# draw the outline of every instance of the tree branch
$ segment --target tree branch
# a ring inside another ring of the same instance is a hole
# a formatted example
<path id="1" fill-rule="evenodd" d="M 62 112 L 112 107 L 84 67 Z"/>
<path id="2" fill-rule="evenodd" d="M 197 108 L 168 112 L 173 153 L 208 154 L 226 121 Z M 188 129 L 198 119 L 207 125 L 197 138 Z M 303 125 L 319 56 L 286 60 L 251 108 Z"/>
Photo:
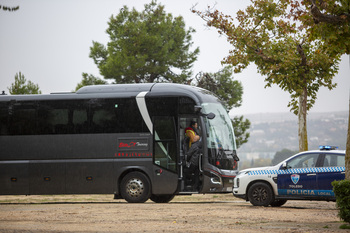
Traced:
<path id="1" fill-rule="evenodd" d="M 350 14 L 346 13 L 345 12 L 338 16 L 336 15 L 325 14 L 321 13 L 320 9 L 318 8 L 316 4 L 316 0 L 312 0 L 311 8 L 310 11 L 313 17 L 315 23 L 317 24 L 321 22 L 324 22 L 332 24 L 342 24 L 345 22 L 350 22 Z"/>
<path id="2" fill-rule="evenodd" d="M 302 47 L 302 44 L 298 44 L 297 46 L 297 50 L 300 56 L 301 56 L 301 61 L 302 59 L 301 63 L 301 67 L 302 66 L 306 67 L 307 65 L 307 60 L 306 56 Z"/>

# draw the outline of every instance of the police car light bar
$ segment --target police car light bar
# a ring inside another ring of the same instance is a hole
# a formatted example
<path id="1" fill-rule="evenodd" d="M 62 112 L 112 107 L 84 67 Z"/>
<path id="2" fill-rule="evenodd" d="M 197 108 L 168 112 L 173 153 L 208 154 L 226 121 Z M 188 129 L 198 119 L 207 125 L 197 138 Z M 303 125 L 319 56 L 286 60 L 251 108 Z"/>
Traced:
<path id="1" fill-rule="evenodd" d="M 327 146 L 329 145 L 324 146 L 320 145 L 319 148 L 321 150 L 335 150 L 339 148 L 336 146 Z"/>

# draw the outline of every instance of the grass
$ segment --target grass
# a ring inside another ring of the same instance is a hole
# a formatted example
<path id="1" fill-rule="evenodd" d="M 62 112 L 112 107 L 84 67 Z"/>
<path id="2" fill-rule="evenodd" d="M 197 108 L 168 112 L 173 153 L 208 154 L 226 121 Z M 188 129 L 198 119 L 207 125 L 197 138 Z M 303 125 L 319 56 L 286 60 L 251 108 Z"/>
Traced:
<path id="1" fill-rule="evenodd" d="M 350 229 L 350 224 L 344 224 L 339 227 L 341 229 Z"/>

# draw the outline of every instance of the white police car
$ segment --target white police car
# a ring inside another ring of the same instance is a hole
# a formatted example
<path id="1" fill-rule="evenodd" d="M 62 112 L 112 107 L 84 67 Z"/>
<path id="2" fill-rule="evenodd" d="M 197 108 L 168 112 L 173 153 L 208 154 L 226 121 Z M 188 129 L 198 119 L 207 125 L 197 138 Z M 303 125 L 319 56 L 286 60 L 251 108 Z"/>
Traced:
<path id="1" fill-rule="evenodd" d="M 329 146 L 320 146 L 320 150 L 301 152 L 291 157 L 272 167 L 264 167 L 241 170 L 234 180 L 233 195 L 251 202 L 255 206 L 282 206 L 288 200 L 318 200 L 335 201 L 335 197 L 333 192 L 331 182 L 335 180 L 340 180 L 345 179 L 345 151 Z"/>

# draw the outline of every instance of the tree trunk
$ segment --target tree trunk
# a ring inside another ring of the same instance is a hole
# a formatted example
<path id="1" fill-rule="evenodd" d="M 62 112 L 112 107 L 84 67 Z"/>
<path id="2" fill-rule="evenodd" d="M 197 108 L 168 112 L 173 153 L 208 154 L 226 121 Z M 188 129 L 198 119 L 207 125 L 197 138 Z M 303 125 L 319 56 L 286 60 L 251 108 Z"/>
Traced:
<path id="1" fill-rule="evenodd" d="M 308 150 L 308 146 L 307 129 L 307 90 L 305 87 L 302 94 L 299 98 L 299 102 L 298 121 L 298 127 L 299 147 L 299 152 L 306 151 Z"/>
<path id="2" fill-rule="evenodd" d="M 349 102 L 349 116 L 348 125 L 347 140 L 346 147 L 345 164 L 345 179 L 346 179 L 350 180 L 350 100 Z"/>

